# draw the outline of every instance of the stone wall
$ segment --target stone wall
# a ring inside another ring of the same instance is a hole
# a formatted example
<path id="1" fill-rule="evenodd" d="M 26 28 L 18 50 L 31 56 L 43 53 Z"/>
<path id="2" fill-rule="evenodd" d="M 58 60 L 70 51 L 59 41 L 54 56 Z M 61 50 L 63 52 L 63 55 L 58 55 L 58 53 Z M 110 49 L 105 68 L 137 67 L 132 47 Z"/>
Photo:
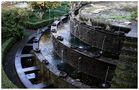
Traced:
<path id="1" fill-rule="evenodd" d="M 109 66 L 109 72 L 107 80 L 110 81 L 112 77 L 112 75 L 114 71 L 116 66 L 111 64 L 106 63 L 102 61 L 95 59 L 94 59 L 83 54 L 78 51 L 67 46 L 62 43 L 62 41 L 60 41 L 54 36 L 52 36 L 53 45 L 54 49 L 57 54 L 58 55 L 62 58 L 64 62 L 68 63 L 72 66 L 79 69 L 81 71 L 88 74 L 89 75 L 96 77 L 102 80 L 104 80 L 105 76 L 108 66 Z M 63 55 L 62 53 L 63 50 Z"/>
<path id="2" fill-rule="evenodd" d="M 38 60 L 36 60 L 37 65 L 40 67 L 41 71 L 42 72 L 40 72 L 42 76 L 40 77 L 44 77 L 41 79 L 45 82 L 43 83 L 49 83 L 51 86 L 51 83 L 53 87 L 56 88 L 75 88 L 75 86 L 67 82 L 62 78 L 59 77 L 52 72 L 47 68 L 46 67 L 45 65 Z"/>
<path id="3" fill-rule="evenodd" d="M 72 34 L 76 37 L 80 39 L 82 41 L 90 45 L 90 46 L 98 48 L 104 50 L 105 54 L 109 53 L 107 54 L 114 56 L 118 56 L 120 53 L 120 49 L 121 51 L 122 44 L 124 40 L 124 36 L 120 36 L 120 35 L 109 32 L 105 30 L 94 30 L 92 27 L 82 23 L 80 23 L 75 19 L 71 20 L 70 22 L 71 26 L 70 24 L 71 29 L 70 29 Z"/>

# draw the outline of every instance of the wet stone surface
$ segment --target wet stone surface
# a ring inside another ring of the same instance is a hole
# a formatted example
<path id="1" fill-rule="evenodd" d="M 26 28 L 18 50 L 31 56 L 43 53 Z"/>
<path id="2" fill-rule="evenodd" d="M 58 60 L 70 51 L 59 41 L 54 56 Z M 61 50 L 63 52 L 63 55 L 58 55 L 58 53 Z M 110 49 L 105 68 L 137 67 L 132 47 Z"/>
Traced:
<path id="1" fill-rule="evenodd" d="M 62 78 L 66 80 L 68 79 L 70 75 L 74 70 L 69 64 L 63 62 L 62 59 L 63 58 L 61 58 L 53 51 L 53 47 L 51 39 L 51 37 L 50 33 L 46 33 L 46 34 L 42 36 L 40 40 L 39 47 L 43 56 L 44 56 L 47 61 L 48 59 L 49 65 L 52 65 L 47 67 L 51 70 L 50 71 L 52 70 L 52 72 L 61 78 Z M 74 85 L 76 86 L 83 87 L 85 86 L 81 86 L 85 84 L 78 83 L 78 85 L 75 81 L 72 83 L 75 83 Z M 73 82 L 67 81 L 70 83 L 71 83 Z M 70 79 L 73 80 L 75 79 Z M 86 88 L 87 86 L 85 85 Z M 59 70 L 61 71 L 58 71 Z"/>
<path id="2" fill-rule="evenodd" d="M 68 64 L 63 61 L 64 58 L 59 58 L 61 57 L 57 56 L 53 49 L 53 45 L 51 39 L 52 41 L 51 35 L 48 33 L 46 33 L 46 34 L 42 36 L 40 40 L 39 47 L 41 51 L 41 52 L 46 59 L 47 61 L 48 59 L 49 64 L 50 64 L 54 67 L 62 72 L 66 72 L 61 74 L 59 73 L 60 78 L 61 77 L 66 77 L 67 75 L 70 76 L 75 79 L 74 84 L 76 80 L 76 82 L 81 82 L 89 85 L 93 87 L 98 87 L 99 85 L 100 82 L 101 84 L 101 80 L 98 80 L 98 79 L 91 76 L 89 76 L 85 74 L 81 73 L 79 74 L 75 73 L 77 70 Z M 79 50 L 80 49 L 86 49 L 90 50 L 90 47 L 85 44 L 81 43 L 78 39 L 76 43 L 75 40 L 74 42 L 75 38 L 72 38 L 70 34 L 68 32 L 70 31 L 66 31 L 64 28 L 62 32 L 62 30 L 57 32 L 56 35 L 58 32 L 60 36 L 61 34 L 64 38 L 64 40 L 60 42 L 64 42 L 65 40 L 65 42 L 69 41 L 70 42 L 69 45 L 70 47 L 70 43 L 71 43 L 77 46 Z M 89 79 L 90 77 L 90 81 L 86 81 Z M 95 81 L 92 80 L 96 79 L 95 80 Z M 78 84 L 80 83 L 75 83 Z M 67 42 L 66 44 L 68 44 Z M 65 54 L 64 52 L 63 54 Z M 96 83 L 97 81 L 97 85 Z"/>

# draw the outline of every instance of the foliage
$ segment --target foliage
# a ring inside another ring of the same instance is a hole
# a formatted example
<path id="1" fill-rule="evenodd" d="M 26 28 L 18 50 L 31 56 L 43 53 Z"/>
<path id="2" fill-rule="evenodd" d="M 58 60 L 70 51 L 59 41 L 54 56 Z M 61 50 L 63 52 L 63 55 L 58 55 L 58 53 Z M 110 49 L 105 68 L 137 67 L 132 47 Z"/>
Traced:
<path id="1" fill-rule="evenodd" d="M 55 19 L 46 19 L 48 20 L 44 20 L 33 23 L 31 22 L 26 22 L 26 24 L 24 26 L 29 29 L 35 29 L 42 28 L 42 27 L 50 25 L 54 20 Z"/>
<path id="2" fill-rule="evenodd" d="M 120 61 L 122 61 L 117 64 L 117 69 L 116 67 L 114 78 L 113 76 L 111 87 L 114 88 L 137 88 L 137 56 L 129 54 L 131 53 L 131 51 L 127 51 L 129 52 L 125 54 L 125 52 L 123 52 L 121 53 L 119 59 Z M 129 48 L 137 49 L 138 48 L 134 46 L 134 44 L 135 43 L 137 43 L 132 41 L 130 42 L 129 42 L 126 40 L 125 39 L 124 44 L 123 46 Z M 130 43 L 130 44 L 130 46 L 125 45 L 128 44 L 129 44 Z M 131 43 L 132 43 L 133 43 L 132 45 Z M 123 48 L 122 52 L 123 50 L 124 50 Z"/>
<path id="3" fill-rule="evenodd" d="M 31 4 L 30 5 L 34 12 L 36 12 L 36 16 L 40 16 L 39 17 L 41 20 L 46 10 L 54 9 L 55 8 L 61 5 L 60 4 L 59 2 L 54 2 L 46 1 L 48 2 L 41 1 L 37 1 L 39 2 L 31 2 Z M 49 11 L 49 15 L 50 17 L 50 13 Z"/>
<path id="4" fill-rule="evenodd" d="M 40 21 L 54 18 L 58 18 L 58 17 L 63 15 L 67 13 L 68 12 L 62 11 L 64 10 L 60 10 L 54 9 L 56 10 L 51 10 L 50 12 L 51 14 L 49 18 L 48 12 L 49 13 L 48 9 L 47 12 L 46 10 L 43 16 L 42 15 L 42 19 L 41 19 L 37 17 L 36 16 L 34 13 L 30 14 L 29 17 L 28 21 L 33 23 L 36 22 L 40 22 Z"/>
<path id="5" fill-rule="evenodd" d="M 111 16 L 112 19 L 117 19 L 118 20 L 122 19 L 131 20 L 136 20 L 137 18 L 137 10 L 136 9 L 134 10 L 128 15 L 123 16 L 119 16 L 115 15 Z"/>
<path id="6" fill-rule="evenodd" d="M 67 13 L 68 11 L 69 13 L 69 9 L 68 2 L 47 2 L 49 1 L 45 2 L 45 5 L 48 7 L 45 7 L 50 9 L 47 9 L 43 10 L 43 14 L 44 13 L 42 17 L 41 18 L 36 16 L 39 16 L 37 15 L 36 14 L 38 9 L 36 7 L 35 11 L 31 12 L 27 12 L 29 13 L 28 16 L 28 20 L 25 25 L 26 28 L 32 29 L 36 29 L 47 25 L 48 24 L 52 23 L 53 20 Z M 37 2 L 31 2 L 32 5 L 37 4 Z M 50 4 L 53 4 L 51 7 Z M 60 6 L 61 3 L 62 6 Z M 54 8 L 51 8 L 52 7 Z M 52 15 L 49 15 L 50 14 Z"/>
<path id="7" fill-rule="evenodd" d="M 136 20 L 138 15 L 137 9 L 133 11 L 132 10 L 131 16 L 131 20 Z"/>
<path id="8" fill-rule="evenodd" d="M 119 20 L 122 19 L 130 20 L 131 19 L 131 15 L 124 16 L 120 16 L 114 15 L 110 17 L 113 19 Z"/>
<path id="9" fill-rule="evenodd" d="M 112 87 L 115 88 L 136 88 L 137 86 L 137 74 L 136 70 L 137 72 L 137 67 L 135 66 L 138 66 L 134 63 L 130 63 L 132 64 L 130 66 L 126 64 L 122 63 L 120 63 L 119 62 L 118 67 L 122 67 L 123 66 L 122 70 L 121 68 L 117 68 L 115 72 L 116 72 L 116 74 L 112 80 Z"/>
<path id="10" fill-rule="evenodd" d="M 46 11 L 48 9 L 54 9 L 61 5 L 60 2 L 56 2 L 55 0 L 55 2 L 49 1 L 40 1 L 34 2 L 36 1 L 32 2 L 31 1 L 30 7 L 35 11 Z"/>
<path id="11" fill-rule="evenodd" d="M 31 2 L 30 6 L 31 6 L 32 9 L 37 11 L 41 10 L 45 10 L 46 9 L 45 4 L 44 2 L 39 3 L 41 2 Z"/>
<path id="12" fill-rule="evenodd" d="M 43 2 L 32 2 L 28 4 L 31 4 L 32 8 L 34 8 L 35 11 L 30 11 L 30 9 L 23 9 L 15 8 L 9 9 L 11 10 L 5 9 L 3 7 L 2 14 L 2 40 L 6 40 L 10 37 L 15 37 L 21 39 L 24 35 L 24 25 L 26 29 L 27 27 L 36 29 L 45 25 L 47 25 L 48 21 L 52 21 L 52 19 L 58 18 L 58 17 L 63 15 L 69 11 L 68 2 L 56 2 L 45 1 L 45 2 L 41 3 Z M 39 15 L 37 15 L 38 13 L 36 12 L 43 12 L 40 19 L 40 17 L 36 17 Z M 50 19 L 51 19 L 51 20 L 47 20 Z M 27 25 L 28 24 L 30 25 Z"/>
<path id="13" fill-rule="evenodd" d="M 4 10 L 3 8 L 2 13 L 2 39 L 8 39 L 10 37 L 17 37 L 15 38 L 20 39 L 24 36 L 23 25 L 25 22 L 27 18 L 25 17 L 27 17 L 27 13 L 24 13 L 26 12 L 19 9 Z"/>
<path id="14" fill-rule="evenodd" d="M 48 1 L 46 2 L 44 3 L 46 3 L 46 7 L 50 9 L 54 9 L 62 5 L 61 4 L 60 2 L 53 1 L 55 2 Z"/>

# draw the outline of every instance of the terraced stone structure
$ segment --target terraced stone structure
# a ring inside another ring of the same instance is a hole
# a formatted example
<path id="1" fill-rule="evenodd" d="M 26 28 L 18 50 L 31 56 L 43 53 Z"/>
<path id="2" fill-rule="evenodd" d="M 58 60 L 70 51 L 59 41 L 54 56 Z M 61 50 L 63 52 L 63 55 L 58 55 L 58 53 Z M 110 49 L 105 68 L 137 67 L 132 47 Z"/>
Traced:
<path id="1" fill-rule="evenodd" d="M 32 50 L 30 50 L 31 56 L 35 60 L 33 64 L 37 66 L 37 68 L 30 68 L 37 72 L 36 77 L 39 77 L 40 84 L 35 83 L 33 86 L 25 84 L 27 88 L 86 88 L 111 88 L 109 87 L 136 88 L 137 86 L 137 22 L 132 22 L 123 16 L 132 13 L 131 9 L 135 8 L 136 6 L 126 10 L 125 9 L 126 2 L 95 2 L 90 4 L 80 4 L 76 6 L 76 8 L 72 7 L 73 11 L 72 12 L 59 18 L 58 20 L 54 21 L 50 28 L 43 29 L 39 32 L 36 35 L 32 40 L 34 39 L 33 44 Z M 119 9 L 121 9 L 120 12 L 123 15 L 121 21 L 111 19 L 109 20 L 111 14 L 117 13 L 117 16 L 113 16 L 114 18 L 117 17 L 119 18 Z M 105 16 L 107 16 L 105 20 L 101 19 L 100 13 Z M 129 2 L 128 1 L 128 5 L 136 5 L 135 2 Z M 24 75 L 20 77 L 24 84 L 26 83 L 25 79 L 23 80 Z M 28 69 L 24 69 L 25 74 L 33 73 L 27 71 Z M 21 56 L 21 61 L 25 61 L 22 60 L 25 55 Z M 17 74 L 22 73 L 18 69 Z M 100 22 L 97 17 L 100 16 Z M 118 3 L 119 7 L 117 9 L 117 3 Z M 111 11 L 107 14 L 104 14 L 109 11 Z M 16 66 L 17 68 L 22 66 Z M 30 84 L 28 79 L 27 82 Z M 108 20 L 108 24 L 106 20 Z M 20 54 L 24 54 L 23 52 Z M 128 75 L 130 71 L 130 75 Z M 24 67 L 25 68 L 28 66 Z"/>

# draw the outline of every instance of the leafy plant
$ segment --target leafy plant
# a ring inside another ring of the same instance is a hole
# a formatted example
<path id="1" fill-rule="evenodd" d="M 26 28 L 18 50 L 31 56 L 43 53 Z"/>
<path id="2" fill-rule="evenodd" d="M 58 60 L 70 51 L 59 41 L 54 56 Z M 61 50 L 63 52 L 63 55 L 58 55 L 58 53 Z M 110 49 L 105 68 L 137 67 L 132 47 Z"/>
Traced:
<path id="1" fill-rule="evenodd" d="M 41 28 L 47 25 L 49 25 L 55 20 L 53 19 L 46 19 L 48 20 L 44 20 L 33 23 L 31 22 L 26 22 L 26 24 L 24 26 L 27 28 L 32 29 L 36 29 Z"/>
<path id="2" fill-rule="evenodd" d="M 135 11 L 132 11 L 131 16 L 131 20 L 136 20 L 138 15 L 138 14 L 137 10 L 133 10 Z"/>
<path id="3" fill-rule="evenodd" d="M 124 16 L 113 15 L 112 17 L 111 15 L 111 19 L 117 19 L 115 20 L 125 19 L 130 20 L 131 18 L 131 16 L 130 15 Z"/>
<path id="4" fill-rule="evenodd" d="M 42 18 L 46 10 L 49 10 L 49 18 L 50 16 L 50 9 L 53 9 L 61 5 L 60 2 L 54 2 L 46 1 L 48 2 L 41 1 L 37 1 L 39 2 L 31 2 L 31 4 L 30 5 L 34 12 L 37 12 L 35 13 L 37 17 L 38 15 L 39 17 L 42 21 Z"/>
<path id="5" fill-rule="evenodd" d="M 68 11 L 69 13 L 69 7 L 68 3 L 70 2 L 51 2 L 45 1 L 47 2 L 38 2 L 39 3 L 37 4 L 37 2 L 32 2 L 31 3 L 33 6 L 35 4 L 36 5 L 43 3 L 45 3 L 45 5 L 46 9 L 45 7 L 43 11 L 42 9 L 43 14 L 41 18 L 40 17 L 37 12 L 41 11 L 40 10 L 36 8 L 40 8 L 37 6 L 36 7 L 34 6 L 35 10 L 34 8 L 32 13 L 32 10 L 31 12 L 27 12 L 29 13 L 28 17 L 28 21 L 26 23 L 25 27 L 28 28 L 28 27 L 34 29 L 32 28 L 36 29 L 45 25 L 48 23 L 42 23 L 43 22 L 47 21 L 45 22 L 47 22 L 48 19 L 48 22 L 51 18 L 51 20 L 59 17 L 67 13 Z M 42 24 L 42 26 L 40 26 L 39 22 L 40 24 L 41 22 Z M 34 26 L 37 25 L 39 26 Z M 30 25 L 27 25 L 28 24 Z M 34 27 L 31 27 L 32 26 Z"/>
<path id="6" fill-rule="evenodd" d="M 19 11 L 18 9 L 4 10 L 3 8 L 2 13 L 2 39 L 6 39 L 7 37 L 7 39 L 11 37 L 17 37 L 15 38 L 20 39 L 24 36 L 23 25 L 26 21 L 27 14 L 25 14 L 25 11 Z"/>

